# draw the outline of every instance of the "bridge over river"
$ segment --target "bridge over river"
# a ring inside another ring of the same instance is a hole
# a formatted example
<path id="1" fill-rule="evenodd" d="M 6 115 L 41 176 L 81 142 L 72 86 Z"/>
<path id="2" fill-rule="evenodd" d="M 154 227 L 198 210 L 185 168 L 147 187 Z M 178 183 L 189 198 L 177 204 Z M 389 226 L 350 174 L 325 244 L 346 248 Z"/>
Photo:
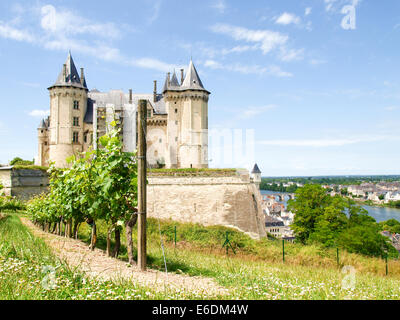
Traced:
<path id="1" fill-rule="evenodd" d="M 285 202 L 289 200 L 294 199 L 295 195 L 294 193 L 283 193 L 275 192 L 271 191 L 261 190 L 261 194 L 263 199 L 267 196 L 273 196 L 279 202 Z"/>

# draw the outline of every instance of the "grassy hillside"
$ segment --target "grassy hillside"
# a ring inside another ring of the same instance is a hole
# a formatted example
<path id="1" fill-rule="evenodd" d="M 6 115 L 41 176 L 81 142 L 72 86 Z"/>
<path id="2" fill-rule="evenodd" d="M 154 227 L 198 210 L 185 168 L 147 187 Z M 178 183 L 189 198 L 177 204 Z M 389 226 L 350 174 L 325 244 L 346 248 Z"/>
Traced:
<path id="1" fill-rule="evenodd" d="M 236 253 L 229 249 L 229 257 L 233 259 L 274 263 L 282 263 L 282 242 L 278 240 L 263 239 L 255 241 L 243 233 L 229 228 L 218 226 L 204 227 L 197 224 L 185 223 L 179 223 L 172 221 L 160 221 L 160 226 L 157 219 L 149 218 L 147 228 L 149 245 L 156 251 L 149 250 L 149 261 L 154 264 L 154 268 L 164 268 L 164 260 L 157 250 L 161 247 L 160 238 L 160 230 L 162 235 L 163 242 L 166 247 L 174 252 L 185 250 L 201 252 L 205 254 L 211 253 L 220 256 L 226 256 L 226 249 L 222 248 L 227 232 L 231 243 Z M 307 246 L 285 242 L 285 265 L 329 268 L 335 270 L 346 265 L 352 265 L 359 273 L 384 276 L 386 272 L 386 265 L 383 259 L 368 257 L 339 250 L 339 268 L 337 264 L 337 249 L 328 249 L 322 246 L 312 245 Z M 98 246 L 105 249 L 106 243 L 106 227 L 104 223 L 98 222 Z M 400 260 L 389 260 L 389 276 L 400 279 Z M 88 224 L 83 224 L 80 229 L 80 237 L 89 243 L 90 231 Z M 126 249 L 124 245 L 125 237 L 121 236 L 122 246 L 120 258 L 127 259 Z M 167 258 L 167 267 L 173 271 L 174 263 Z M 175 250 L 174 242 L 174 231 L 175 225 L 177 232 L 177 246 Z M 133 240 L 136 245 L 136 231 Z"/>
<path id="2" fill-rule="evenodd" d="M 284 263 L 281 262 L 281 243 L 266 240 L 258 241 L 253 240 L 239 232 L 221 227 L 212 227 L 206 228 L 191 224 L 178 224 L 172 222 L 162 221 L 160 227 L 165 248 L 168 271 L 173 272 L 212 277 L 220 284 L 229 289 L 228 299 L 389 299 L 400 299 L 400 280 L 397 261 L 390 262 L 390 276 L 384 276 L 385 268 L 382 260 L 341 253 L 341 263 L 354 266 L 356 270 L 354 289 L 347 289 L 343 285 L 349 275 L 341 272 L 341 267 L 337 268 L 335 252 L 316 247 L 303 247 L 292 244 L 286 244 L 287 255 Z M 20 222 L 17 215 L 10 215 L 0 220 L 0 299 L 71 299 L 75 298 L 100 299 L 191 299 L 200 297 L 189 292 L 177 293 L 155 293 L 153 288 L 138 287 L 125 282 L 116 283 L 85 280 L 79 270 L 71 270 L 63 263 L 57 260 L 41 239 L 35 238 Z M 149 219 L 148 228 L 148 248 L 149 262 L 153 268 L 163 269 L 164 265 L 157 219 Z M 57 268 L 57 287 L 52 290 L 44 290 L 41 285 L 42 269 L 44 265 L 51 265 Z M 222 247 L 226 231 L 229 231 L 229 236 L 236 250 L 236 256 L 230 251 L 228 257 Z M 99 246 L 105 246 L 105 228 L 99 223 Z M 81 225 L 80 238 L 87 239 L 89 231 L 88 225 Z M 174 225 L 177 225 L 177 248 L 174 247 Z M 126 251 L 124 246 L 120 257 L 126 258 Z M 218 299 L 222 297 L 206 297 L 212 299 Z"/>

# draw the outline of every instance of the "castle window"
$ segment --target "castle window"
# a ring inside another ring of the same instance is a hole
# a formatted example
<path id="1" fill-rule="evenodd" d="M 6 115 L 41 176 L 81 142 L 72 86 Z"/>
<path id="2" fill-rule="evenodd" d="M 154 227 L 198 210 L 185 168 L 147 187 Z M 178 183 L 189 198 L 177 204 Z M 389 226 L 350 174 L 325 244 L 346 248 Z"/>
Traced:
<path id="1" fill-rule="evenodd" d="M 151 111 L 149 108 L 147 111 L 147 118 L 150 118 L 151 116 Z"/>
<path id="2" fill-rule="evenodd" d="M 73 117 L 73 126 L 79 126 L 79 117 Z"/>
<path id="3" fill-rule="evenodd" d="M 175 137 L 175 141 L 178 141 L 178 137 Z"/>
<path id="4" fill-rule="evenodd" d="M 159 142 L 160 143 L 162 143 L 162 139 L 160 137 Z"/>
<path id="5" fill-rule="evenodd" d="M 175 121 L 176 126 L 178 123 L 178 121 Z"/>
<path id="6" fill-rule="evenodd" d="M 175 113 L 179 112 L 178 111 L 178 109 L 175 109 Z"/>
<path id="7" fill-rule="evenodd" d="M 87 133 L 85 133 L 84 136 L 84 142 L 87 143 Z"/>
<path id="8" fill-rule="evenodd" d="M 76 110 L 80 109 L 79 108 L 79 101 L 74 101 L 74 106 L 72 107 Z"/>
<path id="9" fill-rule="evenodd" d="M 77 132 L 73 132 L 73 143 L 78 143 L 78 141 L 79 133 Z"/>

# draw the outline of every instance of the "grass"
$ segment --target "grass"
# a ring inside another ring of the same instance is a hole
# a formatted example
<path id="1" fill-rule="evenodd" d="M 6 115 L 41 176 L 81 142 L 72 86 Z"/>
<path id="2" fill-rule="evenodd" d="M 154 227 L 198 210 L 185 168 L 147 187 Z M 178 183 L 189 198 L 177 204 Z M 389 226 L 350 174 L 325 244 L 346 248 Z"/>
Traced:
<path id="1" fill-rule="evenodd" d="M 196 276 L 207 276 L 215 279 L 217 283 L 229 289 L 228 299 L 393 299 L 400 300 L 400 277 L 391 269 L 398 264 L 389 267 L 391 276 L 382 276 L 380 269 L 383 265 L 376 265 L 380 270 L 373 270 L 372 266 L 379 260 L 343 253 L 344 264 L 354 265 L 354 278 L 335 266 L 336 257 L 331 256 L 332 252 L 315 247 L 301 247 L 295 244 L 287 244 L 287 256 L 284 264 L 280 261 L 280 244 L 273 241 L 255 241 L 239 232 L 220 227 L 211 227 L 207 228 L 190 224 L 180 224 L 170 221 L 161 221 L 161 230 L 165 248 L 168 271 Z M 198 293 L 188 292 L 157 292 L 152 288 L 139 287 L 123 281 L 116 282 L 91 280 L 77 270 L 71 270 L 61 261 L 57 260 L 42 240 L 36 238 L 21 224 L 17 215 L 11 214 L 0 220 L 0 299 L 197 299 L 202 298 Z M 148 259 L 152 268 L 163 270 L 163 258 L 157 220 L 148 219 Z M 46 291 L 41 284 L 44 275 L 42 271 L 47 264 L 56 268 L 56 288 Z M 222 247 L 226 230 L 229 230 L 230 238 L 237 251 L 237 256 L 231 253 L 227 256 Z M 105 230 L 104 223 L 99 222 L 99 246 L 104 248 Z M 80 237 L 84 240 L 88 240 L 89 228 L 84 223 L 80 230 Z M 176 223 L 178 242 L 175 250 L 173 230 Z M 126 259 L 126 250 L 123 245 L 121 257 Z M 347 288 L 346 284 L 353 280 L 355 286 Z M 208 296 L 209 299 L 221 299 L 221 297 Z"/>
<path id="2" fill-rule="evenodd" d="M 50 168 L 45 166 L 29 165 L 14 165 L 13 168 L 13 170 L 22 170 L 24 169 L 37 170 L 45 172 Z"/>
<path id="3" fill-rule="evenodd" d="M 213 278 L 221 285 L 230 288 L 230 298 L 237 299 L 400 299 L 399 261 L 392 261 L 389 266 L 390 275 L 385 277 L 385 263 L 381 260 L 343 252 L 340 257 L 342 262 L 338 269 L 336 262 L 336 250 L 328 250 L 315 246 L 303 246 L 289 243 L 285 244 L 286 252 L 285 263 L 282 263 L 281 242 L 264 240 L 256 241 L 239 232 L 224 227 L 203 227 L 192 224 L 181 224 L 170 221 L 160 221 L 163 242 L 165 249 L 168 272 L 184 273 L 193 276 L 205 276 Z M 164 270 L 164 265 L 157 220 L 148 218 L 148 262 L 152 268 Z M 342 268 L 345 264 L 354 267 L 355 289 L 343 289 L 343 282 L 349 279 L 349 272 L 343 273 Z M 232 243 L 236 249 L 236 256 L 231 251 L 227 257 L 222 246 L 227 230 Z M 99 247 L 105 249 L 105 225 L 99 222 Z M 90 229 L 83 225 L 80 235 L 88 242 Z M 174 247 L 174 228 L 177 224 L 177 248 Z M 121 255 L 121 259 L 126 259 L 126 251 L 123 244 Z M 136 244 L 136 234 L 134 234 L 134 243 Z"/>
<path id="4" fill-rule="evenodd" d="M 14 197 L 8 196 L 4 196 L 0 195 L 0 211 L 9 211 L 13 212 L 21 210 L 26 210 L 26 206 L 25 202 Z"/>
<path id="5" fill-rule="evenodd" d="M 35 237 L 21 222 L 17 214 L 1 214 L 0 221 L 0 300 L 25 300 L 29 299 L 42 300 L 64 299 L 69 300 L 77 299 L 84 300 L 134 299 L 199 299 L 210 298 L 206 293 L 196 292 L 178 292 L 166 289 L 161 291 L 138 285 L 123 280 L 113 281 L 103 281 L 86 277 L 81 271 L 70 268 L 56 257 L 42 239 Z"/>
<path id="6" fill-rule="evenodd" d="M 274 264 L 282 262 L 282 241 L 270 239 L 255 240 L 241 232 L 221 226 L 204 227 L 198 224 L 184 223 L 179 223 L 169 220 L 160 220 L 160 228 L 164 245 L 169 249 L 174 250 L 174 228 L 177 227 L 177 251 L 185 250 L 189 252 L 193 251 L 220 256 L 226 256 L 226 248 L 222 248 L 227 232 L 231 243 L 235 250 L 235 256 L 229 248 L 231 259 L 246 261 Z M 338 270 L 347 264 L 353 266 L 358 273 L 380 276 L 386 276 L 386 265 L 383 259 L 370 257 L 339 250 L 339 267 L 337 263 L 337 253 L 336 248 L 327 248 L 316 245 L 305 245 L 285 242 L 285 265 Z M 148 255 L 149 263 L 155 268 L 164 269 L 164 262 L 160 250 L 160 240 L 158 220 L 151 218 L 147 218 L 147 234 L 149 250 Z M 102 221 L 98 221 L 98 248 L 106 249 L 106 224 Z M 400 279 L 400 260 L 389 260 L 389 277 Z M 83 224 L 80 229 L 79 237 L 89 244 L 90 234 L 90 229 L 87 224 Z M 121 239 L 122 243 L 120 256 L 122 260 L 127 260 L 127 255 L 124 232 L 121 232 Z M 175 271 L 174 264 L 167 260 L 168 269 Z M 136 229 L 134 229 L 133 240 L 136 246 L 137 236 Z"/>

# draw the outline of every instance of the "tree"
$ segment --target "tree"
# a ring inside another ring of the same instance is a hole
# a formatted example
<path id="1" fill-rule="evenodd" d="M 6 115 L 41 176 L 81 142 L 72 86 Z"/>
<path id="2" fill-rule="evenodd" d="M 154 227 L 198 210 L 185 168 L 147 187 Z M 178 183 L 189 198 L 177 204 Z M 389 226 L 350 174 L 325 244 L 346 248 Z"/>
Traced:
<path id="1" fill-rule="evenodd" d="M 381 228 L 382 231 L 388 231 L 392 233 L 396 233 L 400 234 L 400 223 L 398 220 L 394 219 L 388 219 L 390 220 L 380 222 L 379 224 Z"/>
<path id="2" fill-rule="evenodd" d="M 305 185 L 304 187 L 297 190 L 295 199 L 289 201 L 288 209 L 295 214 L 294 222 L 291 226 L 298 240 L 303 243 L 312 242 L 317 242 L 328 247 L 338 246 L 343 248 L 350 252 L 354 252 L 372 256 L 382 256 L 389 252 L 392 257 L 396 257 L 398 253 L 388 240 L 379 233 L 381 226 L 377 224 L 374 218 L 368 215 L 367 211 L 356 204 L 353 200 L 343 198 L 339 195 L 332 197 L 327 195 L 325 190 L 319 185 Z"/>
<path id="3" fill-rule="evenodd" d="M 304 187 L 300 188 L 296 191 L 295 199 L 288 201 L 288 210 L 295 214 L 294 220 L 291 226 L 296 235 L 296 239 L 305 244 L 311 233 L 313 233 L 315 229 L 315 225 L 318 219 L 324 212 L 324 210 L 329 204 L 330 197 L 327 195 L 325 190 L 320 185 L 306 184 Z"/>
<path id="4" fill-rule="evenodd" d="M 16 165 L 33 165 L 34 163 L 33 161 L 27 160 L 23 160 L 23 159 L 19 157 L 16 157 L 10 161 L 10 164 L 11 166 Z"/>
<path id="5" fill-rule="evenodd" d="M 338 242 L 341 232 L 347 228 L 348 224 L 348 219 L 346 215 L 344 210 L 346 205 L 342 198 L 338 197 L 334 197 L 331 204 L 325 208 L 323 214 L 317 218 L 314 232 L 310 236 L 310 240 L 313 241 L 319 242 L 328 247 L 336 246 Z"/>
<path id="6" fill-rule="evenodd" d="M 374 228 L 370 225 L 354 225 L 343 232 L 342 232 L 339 238 L 339 245 L 349 252 L 359 253 L 370 256 L 383 257 L 388 251 L 390 256 L 397 257 L 397 252 L 395 248 L 389 243 L 389 239 L 385 237 L 378 233 L 376 228 Z"/>

